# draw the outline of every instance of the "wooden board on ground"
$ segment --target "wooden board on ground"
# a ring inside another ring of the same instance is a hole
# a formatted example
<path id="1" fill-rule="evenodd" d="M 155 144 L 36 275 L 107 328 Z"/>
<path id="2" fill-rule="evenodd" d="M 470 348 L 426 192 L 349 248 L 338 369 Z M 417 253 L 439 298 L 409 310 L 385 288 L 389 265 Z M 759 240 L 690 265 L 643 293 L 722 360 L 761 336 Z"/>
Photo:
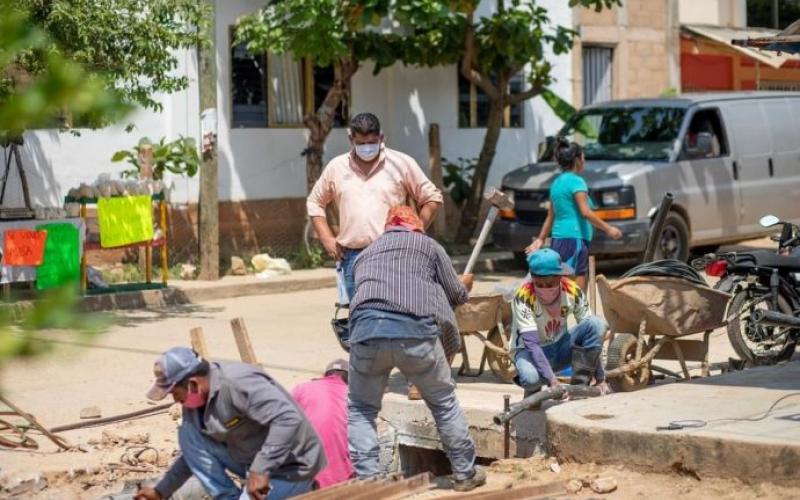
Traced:
<path id="1" fill-rule="evenodd" d="M 195 327 L 190 330 L 191 344 L 194 351 L 198 353 L 200 357 L 204 359 L 208 359 L 208 350 L 206 342 L 204 336 L 202 327 Z"/>
<path id="2" fill-rule="evenodd" d="M 246 363 L 255 365 L 259 365 L 244 321 L 242 318 L 234 318 L 231 322 L 233 333 L 240 355 L 241 360 Z"/>

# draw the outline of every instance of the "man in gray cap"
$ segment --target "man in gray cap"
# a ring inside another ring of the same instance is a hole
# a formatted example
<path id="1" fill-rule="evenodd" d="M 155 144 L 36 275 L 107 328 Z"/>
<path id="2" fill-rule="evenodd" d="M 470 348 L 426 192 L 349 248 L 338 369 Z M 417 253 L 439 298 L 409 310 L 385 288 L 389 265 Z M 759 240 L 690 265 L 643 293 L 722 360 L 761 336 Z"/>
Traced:
<path id="1" fill-rule="evenodd" d="M 324 376 L 296 386 L 291 395 L 302 409 L 321 439 L 329 465 L 316 476 L 320 488 L 334 485 L 354 477 L 353 467 L 349 456 L 347 432 L 347 403 L 349 362 L 342 359 L 336 359 L 327 365 Z"/>
<path id="2" fill-rule="evenodd" d="M 213 499 L 279 500 L 302 494 L 313 489 L 315 477 L 327 464 L 319 437 L 283 387 L 260 369 L 250 364 L 209 362 L 200 358 L 193 350 L 183 347 L 174 347 L 159 357 L 154 366 L 156 381 L 146 396 L 152 400 L 161 400 L 170 395 L 183 406 L 183 420 L 178 432 L 181 455 L 154 488 L 141 488 L 135 496 L 136 500 L 167 500 L 193 473 L 200 481 Z M 227 473 L 246 479 L 244 491 L 238 488 Z"/>

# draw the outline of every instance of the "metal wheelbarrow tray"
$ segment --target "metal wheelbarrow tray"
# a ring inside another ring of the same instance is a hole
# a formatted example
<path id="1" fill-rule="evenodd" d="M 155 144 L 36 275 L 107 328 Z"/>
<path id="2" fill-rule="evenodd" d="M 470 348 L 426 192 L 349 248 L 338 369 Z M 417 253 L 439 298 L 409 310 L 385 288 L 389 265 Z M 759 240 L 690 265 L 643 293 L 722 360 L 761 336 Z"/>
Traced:
<path id="1" fill-rule="evenodd" d="M 702 375 L 707 376 L 709 370 L 708 359 L 709 337 L 713 330 L 725 325 L 725 314 L 730 295 L 726 293 L 679 278 L 667 277 L 632 277 L 610 282 L 602 275 L 597 278 L 598 291 L 612 335 L 607 358 L 607 378 L 615 391 L 633 391 L 646 387 L 650 381 L 651 372 L 655 371 L 681 379 L 691 378 L 685 361 L 698 361 L 702 363 Z M 651 364 L 654 358 L 680 361 L 682 375 Z M 683 339 L 678 338 L 703 332 L 703 340 Z"/>

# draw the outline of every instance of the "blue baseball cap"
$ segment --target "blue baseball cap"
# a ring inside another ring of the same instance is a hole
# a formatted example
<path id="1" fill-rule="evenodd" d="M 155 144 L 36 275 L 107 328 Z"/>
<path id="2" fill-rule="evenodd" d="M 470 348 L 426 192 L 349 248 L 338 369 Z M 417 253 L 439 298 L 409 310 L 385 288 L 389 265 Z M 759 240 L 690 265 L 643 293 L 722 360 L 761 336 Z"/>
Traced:
<path id="1" fill-rule="evenodd" d="M 146 395 L 147 398 L 155 401 L 163 400 L 167 395 L 171 393 L 175 386 L 189 376 L 199 367 L 202 362 L 201 358 L 190 348 L 182 347 L 175 347 L 168 350 L 157 359 L 154 365 L 155 382 Z"/>
<path id="2" fill-rule="evenodd" d="M 560 255 L 552 249 L 547 248 L 538 250 L 527 256 L 527 261 L 531 275 L 544 277 L 553 276 L 570 276 L 574 274 L 573 269 L 569 266 L 562 263 Z"/>

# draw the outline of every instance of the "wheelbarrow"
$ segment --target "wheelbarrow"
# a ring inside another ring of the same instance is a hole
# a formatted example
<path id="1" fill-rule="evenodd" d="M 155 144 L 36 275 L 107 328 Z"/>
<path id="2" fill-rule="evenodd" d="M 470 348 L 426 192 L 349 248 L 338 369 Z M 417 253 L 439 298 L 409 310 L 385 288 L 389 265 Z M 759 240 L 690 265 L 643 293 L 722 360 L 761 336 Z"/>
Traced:
<path id="1" fill-rule="evenodd" d="M 458 373 L 461 376 L 477 377 L 484 373 L 487 362 L 495 376 L 504 382 L 511 382 L 516 374 L 516 369 L 509 353 L 511 310 L 510 303 L 506 302 L 502 294 L 472 294 L 468 303 L 458 306 L 455 310 L 456 319 L 459 332 L 462 337 L 461 347 L 462 363 Z M 470 336 L 478 338 L 484 346 L 479 367 L 476 371 L 471 368 L 465 340 Z"/>
<path id="2" fill-rule="evenodd" d="M 610 282 L 602 275 L 597 278 L 598 291 L 601 298 L 605 317 L 610 326 L 611 336 L 606 365 L 606 377 L 613 390 L 627 392 L 643 389 L 650 383 L 653 371 L 679 379 L 688 380 L 690 376 L 686 361 L 701 361 L 701 374 L 706 377 L 709 373 L 708 351 L 710 334 L 716 329 L 726 325 L 725 314 L 730 295 L 720 291 L 679 278 L 650 276 L 632 277 Z M 654 359 L 677 360 L 682 368 L 680 374 L 653 364 Z M 681 338 L 703 332 L 702 340 Z"/>

